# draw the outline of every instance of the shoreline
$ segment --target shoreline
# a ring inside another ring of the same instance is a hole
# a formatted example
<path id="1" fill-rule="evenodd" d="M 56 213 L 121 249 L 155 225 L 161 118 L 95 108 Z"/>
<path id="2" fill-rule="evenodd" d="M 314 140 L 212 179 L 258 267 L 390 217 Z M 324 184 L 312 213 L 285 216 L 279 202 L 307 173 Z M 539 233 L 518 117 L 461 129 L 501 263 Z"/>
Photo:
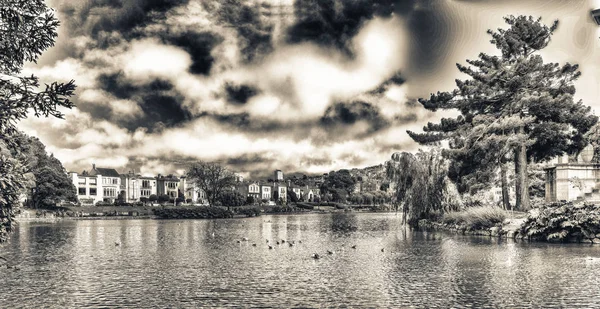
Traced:
<path id="1" fill-rule="evenodd" d="M 20 214 L 14 216 L 17 223 L 25 222 L 30 223 L 56 223 L 65 220 L 131 220 L 146 219 L 159 220 L 195 220 L 212 219 L 210 218 L 165 218 L 152 214 L 143 214 L 137 215 L 127 214 L 116 214 L 118 215 L 108 214 L 100 215 L 100 212 L 93 215 L 66 215 L 67 212 L 56 211 L 52 210 L 43 210 L 43 215 L 36 215 L 39 210 L 27 209 L 22 209 Z M 324 214 L 337 213 L 397 213 L 394 211 L 382 211 L 360 210 L 350 210 L 352 211 L 338 209 L 332 210 L 309 210 L 301 211 L 279 212 L 264 212 L 258 216 L 275 215 L 273 216 L 286 215 Z M 230 219 L 249 218 L 254 217 L 235 213 L 231 218 L 211 218 L 214 219 Z M 125 211 L 120 212 L 125 213 Z"/>

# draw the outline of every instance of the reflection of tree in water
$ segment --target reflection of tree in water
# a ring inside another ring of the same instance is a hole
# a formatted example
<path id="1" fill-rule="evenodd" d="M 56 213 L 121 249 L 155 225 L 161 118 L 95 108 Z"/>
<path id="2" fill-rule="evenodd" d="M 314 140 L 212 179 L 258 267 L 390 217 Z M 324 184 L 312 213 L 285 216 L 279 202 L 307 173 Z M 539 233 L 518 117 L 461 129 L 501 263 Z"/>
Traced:
<path id="1" fill-rule="evenodd" d="M 334 232 L 338 232 L 345 233 L 354 232 L 358 230 L 358 225 L 357 220 L 355 214 L 341 213 L 333 213 L 332 215 L 331 230 Z"/>

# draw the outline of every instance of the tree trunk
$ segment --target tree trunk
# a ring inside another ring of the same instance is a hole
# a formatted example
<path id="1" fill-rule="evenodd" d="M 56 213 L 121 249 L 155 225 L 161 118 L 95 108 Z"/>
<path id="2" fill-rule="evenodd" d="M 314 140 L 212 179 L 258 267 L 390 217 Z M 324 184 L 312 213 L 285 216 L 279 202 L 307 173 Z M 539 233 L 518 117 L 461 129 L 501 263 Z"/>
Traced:
<path id="1" fill-rule="evenodd" d="M 515 163 L 516 189 L 515 193 L 516 197 L 516 209 L 523 211 L 529 210 L 530 206 L 527 169 L 527 163 L 526 146 L 522 143 L 515 151 Z M 523 133 L 523 127 L 521 127 L 519 133 Z"/>
<path id="2" fill-rule="evenodd" d="M 505 164 L 501 164 L 501 183 L 502 201 L 503 209 L 508 210 L 512 210 L 511 208 L 509 196 L 509 187 L 508 183 L 507 172 L 508 166 Z"/>

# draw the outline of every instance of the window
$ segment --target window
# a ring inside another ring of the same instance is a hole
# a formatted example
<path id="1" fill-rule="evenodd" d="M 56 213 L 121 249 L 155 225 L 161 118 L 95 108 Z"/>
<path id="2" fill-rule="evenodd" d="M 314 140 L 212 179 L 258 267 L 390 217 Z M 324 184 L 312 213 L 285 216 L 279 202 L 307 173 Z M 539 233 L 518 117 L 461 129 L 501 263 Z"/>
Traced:
<path id="1" fill-rule="evenodd" d="M 89 184 L 96 185 L 97 183 L 97 179 L 95 178 L 89 178 Z"/>
<path id="2" fill-rule="evenodd" d="M 90 195 L 96 196 L 97 194 L 97 189 L 95 188 L 90 188 Z"/>
<path id="3" fill-rule="evenodd" d="M 175 189 L 177 187 L 177 183 L 175 182 L 168 182 L 167 185 L 167 187 L 171 189 Z"/>
<path id="4" fill-rule="evenodd" d="M 151 195 L 151 191 L 147 189 L 142 189 L 141 192 L 141 196 L 148 197 Z"/>
<path id="5" fill-rule="evenodd" d="M 150 188 L 150 181 L 148 180 L 142 180 L 142 188 Z"/>
<path id="6" fill-rule="evenodd" d="M 85 187 L 83 188 L 78 188 L 78 194 L 81 195 L 86 195 L 86 189 Z"/>
<path id="7" fill-rule="evenodd" d="M 117 178 L 113 178 L 112 180 L 112 184 L 118 184 L 118 179 Z"/>
<path id="8" fill-rule="evenodd" d="M 105 197 L 116 197 L 116 189 L 114 188 L 104 188 L 103 191 Z"/>
<path id="9" fill-rule="evenodd" d="M 85 184 L 86 182 L 86 178 L 79 178 L 78 181 L 79 184 Z"/>

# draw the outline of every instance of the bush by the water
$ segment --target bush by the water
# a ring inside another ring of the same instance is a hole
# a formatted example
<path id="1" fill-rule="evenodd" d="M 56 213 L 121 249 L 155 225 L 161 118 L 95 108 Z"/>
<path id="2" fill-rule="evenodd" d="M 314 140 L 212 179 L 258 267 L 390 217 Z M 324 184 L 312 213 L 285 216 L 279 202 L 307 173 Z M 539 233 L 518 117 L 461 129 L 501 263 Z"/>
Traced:
<path id="1" fill-rule="evenodd" d="M 530 211 L 529 216 L 521 228 L 521 234 L 532 239 L 558 242 L 567 241 L 581 241 L 585 239 L 591 240 L 595 238 L 600 231 L 600 206 L 589 204 L 575 204 L 571 202 L 559 202 L 552 203 Z"/>
<path id="2" fill-rule="evenodd" d="M 297 203 L 296 206 L 300 208 L 305 209 L 311 210 L 314 209 L 314 205 L 313 205 L 309 203 L 301 202 L 303 203 Z"/>
<path id="3" fill-rule="evenodd" d="M 478 230 L 493 227 L 503 222 L 506 218 L 506 211 L 498 207 L 490 206 L 480 206 L 476 207 L 471 207 L 461 211 L 451 212 L 443 214 L 442 222 L 446 224 L 453 224 L 466 226 L 469 230 Z"/>
<path id="4" fill-rule="evenodd" d="M 233 213 L 229 210 L 218 207 L 191 207 L 189 208 L 171 208 L 155 209 L 153 210 L 154 214 L 160 218 L 165 219 L 205 219 L 228 218 L 233 218 Z"/>
<path id="5" fill-rule="evenodd" d="M 240 214 L 245 215 L 248 217 L 254 217 L 259 216 L 261 215 L 261 211 L 260 208 L 256 207 L 245 207 L 237 209 L 237 213 Z"/>
<path id="6" fill-rule="evenodd" d="M 265 212 L 270 213 L 280 213 L 295 212 L 300 211 L 302 210 L 297 207 L 289 206 L 272 206 L 274 207 L 266 208 Z"/>

